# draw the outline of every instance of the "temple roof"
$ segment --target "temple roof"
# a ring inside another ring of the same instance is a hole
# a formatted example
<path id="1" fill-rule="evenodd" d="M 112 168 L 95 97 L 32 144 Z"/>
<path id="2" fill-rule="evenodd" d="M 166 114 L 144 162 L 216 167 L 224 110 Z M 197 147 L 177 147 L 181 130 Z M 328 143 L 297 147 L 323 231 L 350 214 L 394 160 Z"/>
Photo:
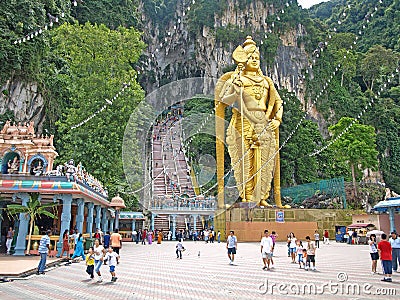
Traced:
<path id="1" fill-rule="evenodd" d="M 15 193 L 25 193 L 34 192 L 42 194 L 42 199 L 53 199 L 54 195 L 61 194 L 72 194 L 73 199 L 83 198 L 88 202 L 92 202 L 104 205 L 105 206 L 110 206 L 110 203 L 105 196 L 91 189 L 86 185 L 71 181 L 67 181 L 66 177 L 62 176 L 39 176 L 41 177 L 33 176 L 24 176 L 0 175 L 0 193 L 3 199 L 12 199 L 12 195 Z"/>

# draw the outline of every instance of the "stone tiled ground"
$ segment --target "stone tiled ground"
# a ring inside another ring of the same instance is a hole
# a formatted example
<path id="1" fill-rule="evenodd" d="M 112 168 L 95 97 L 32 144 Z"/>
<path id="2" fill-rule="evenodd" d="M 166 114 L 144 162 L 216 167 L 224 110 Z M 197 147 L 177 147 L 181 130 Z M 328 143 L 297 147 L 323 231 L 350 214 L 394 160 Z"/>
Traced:
<path id="1" fill-rule="evenodd" d="M 37 270 L 39 260 L 39 256 L 16 256 L 1 254 L 0 257 L 0 277 L 7 276 L 17 276 L 24 273 L 28 273 Z M 47 257 L 47 264 L 55 263 L 61 259 Z M 65 254 L 64 257 L 65 259 Z"/>
<path id="2" fill-rule="evenodd" d="M 201 242 L 186 242 L 183 260 L 175 259 L 175 242 L 165 242 L 161 245 L 140 245 L 125 243 L 121 253 L 121 263 L 116 269 L 118 280 L 115 284 L 109 282 L 111 277 L 106 266 L 102 267 L 104 282 L 100 284 L 89 280 L 85 272 L 85 266 L 83 262 L 56 268 L 41 276 L 34 275 L 24 279 L 0 284 L 0 299 L 100 299 L 181 299 L 290 299 L 294 298 L 345 299 L 356 299 L 389 298 L 384 296 L 368 295 L 378 292 L 383 288 L 395 289 L 396 295 L 400 295 L 400 273 L 394 274 L 394 283 L 381 283 L 382 275 L 370 275 L 370 260 L 367 246 L 338 244 L 322 245 L 317 254 L 317 271 L 306 271 L 291 263 L 287 255 L 286 244 L 280 243 L 276 246 L 275 268 L 271 271 L 263 271 L 260 255 L 260 249 L 258 243 L 239 243 L 235 266 L 229 266 L 224 243 L 205 244 Z M 310 296 L 307 286 L 304 295 L 302 291 L 304 284 L 314 285 L 321 294 L 322 285 L 326 285 L 323 295 L 315 295 L 313 290 Z M 346 280 L 341 283 L 337 280 L 338 272 Z M 353 294 L 353 287 L 360 286 L 360 293 Z M 366 293 L 362 288 L 368 284 Z M 381 292 L 393 292 L 388 289 Z M 331 287 L 327 286 L 331 281 Z"/>

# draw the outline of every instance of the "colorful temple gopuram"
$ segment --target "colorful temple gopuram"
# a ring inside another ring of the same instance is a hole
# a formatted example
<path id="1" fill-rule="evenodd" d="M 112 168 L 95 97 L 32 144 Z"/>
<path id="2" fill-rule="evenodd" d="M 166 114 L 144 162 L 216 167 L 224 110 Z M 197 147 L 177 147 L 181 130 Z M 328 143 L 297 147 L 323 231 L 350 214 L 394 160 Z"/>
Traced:
<path id="1" fill-rule="evenodd" d="M 33 122 L 22 124 L 12 124 L 8 120 L 0 132 L 0 163 L 1 167 L 0 184 L 0 205 L 2 217 L 0 221 L 0 241 L 4 241 L 9 226 L 13 227 L 15 231 L 14 240 L 12 248 L 14 255 L 24 255 L 28 252 L 35 253 L 37 243 L 32 242 L 32 248 L 26 251 L 26 243 L 29 227 L 29 216 L 22 214 L 17 217 L 10 217 L 5 209 L 8 204 L 21 204 L 26 206 L 32 193 L 38 193 L 41 204 L 56 203 L 58 218 L 54 219 L 44 216 L 36 220 L 33 240 L 40 238 L 46 229 L 52 228 L 53 255 L 61 251 L 62 233 L 66 230 L 72 230 L 76 228 L 81 233 L 88 237 L 98 228 L 105 232 L 118 226 L 118 219 L 116 215 L 121 207 L 124 207 L 123 203 L 108 200 L 108 194 L 100 182 L 84 170 L 81 164 L 75 165 L 73 159 L 53 170 L 54 160 L 58 155 L 53 144 L 53 136 L 39 136 L 35 134 Z M 118 204 L 113 208 L 114 202 Z"/>

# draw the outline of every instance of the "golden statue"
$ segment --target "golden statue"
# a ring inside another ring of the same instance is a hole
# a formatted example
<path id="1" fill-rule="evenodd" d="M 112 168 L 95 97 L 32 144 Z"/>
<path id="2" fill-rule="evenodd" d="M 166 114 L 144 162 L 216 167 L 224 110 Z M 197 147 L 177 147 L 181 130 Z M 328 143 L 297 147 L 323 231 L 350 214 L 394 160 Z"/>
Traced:
<path id="1" fill-rule="evenodd" d="M 253 202 L 261 206 L 271 206 L 266 202 L 270 195 L 272 181 L 274 178 L 274 198 L 277 206 L 282 208 L 280 192 L 279 131 L 279 127 L 282 121 L 283 103 L 271 79 L 263 74 L 260 68 L 260 53 L 255 43 L 249 35 L 243 45 L 236 48 L 232 55 L 237 67 L 235 71 L 226 73 L 219 79 L 215 91 L 216 125 L 216 141 L 218 192 L 218 207 L 223 209 L 224 203 L 223 191 L 224 187 L 224 126 L 225 106 L 232 106 L 232 117 L 226 133 L 226 141 L 240 197 L 245 202 Z"/>

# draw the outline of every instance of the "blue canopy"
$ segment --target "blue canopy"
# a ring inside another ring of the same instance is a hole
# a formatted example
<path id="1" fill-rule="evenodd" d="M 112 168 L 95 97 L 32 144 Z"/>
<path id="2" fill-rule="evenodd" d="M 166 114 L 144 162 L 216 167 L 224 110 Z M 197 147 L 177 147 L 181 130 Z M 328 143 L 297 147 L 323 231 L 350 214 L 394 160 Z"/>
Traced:
<path id="1" fill-rule="evenodd" d="M 386 212 L 389 208 L 393 208 L 397 211 L 400 211 L 400 197 L 393 197 L 391 198 L 387 198 L 387 200 L 381 201 L 373 207 L 373 210 L 381 212 Z"/>

